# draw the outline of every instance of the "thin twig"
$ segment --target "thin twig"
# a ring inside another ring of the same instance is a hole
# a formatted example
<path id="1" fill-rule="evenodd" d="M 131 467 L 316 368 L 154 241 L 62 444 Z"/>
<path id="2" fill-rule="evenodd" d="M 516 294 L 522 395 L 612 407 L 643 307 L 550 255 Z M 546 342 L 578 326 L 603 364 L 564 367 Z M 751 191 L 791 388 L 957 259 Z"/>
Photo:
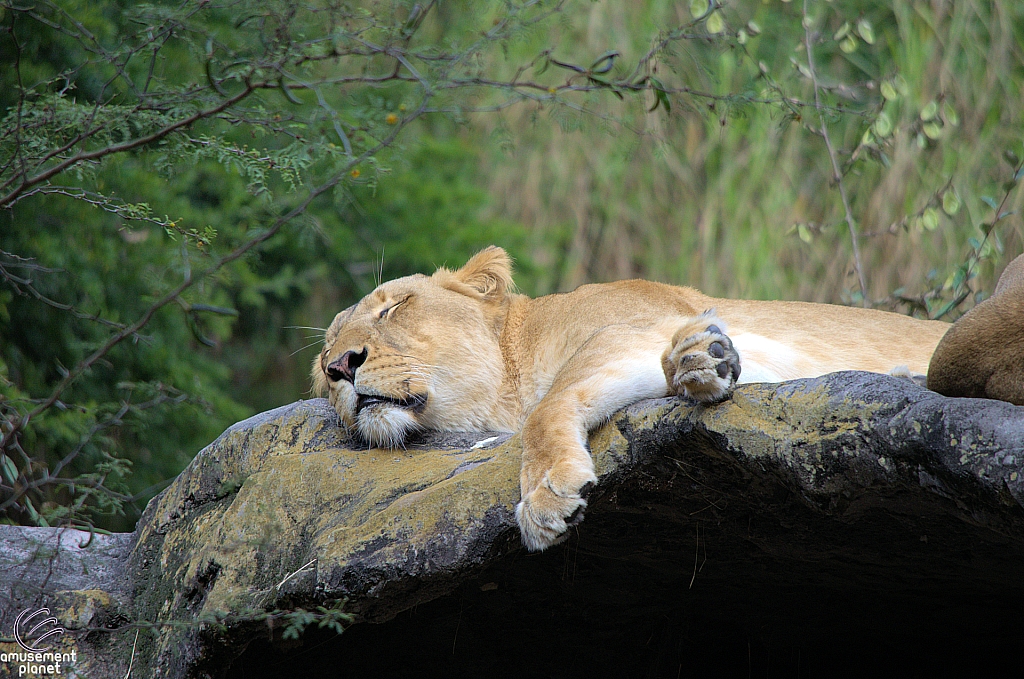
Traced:
<path id="1" fill-rule="evenodd" d="M 862 265 L 857 231 L 838 160 L 837 155 L 830 138 L 824 113 L 821 107 L 820 96 L 820 86 L 818 81 L 813 58 L 813 45 L 815 36 L 811 32 L 811 22 L 808 18 L 808 0 L 804 0 L 803 7 L 803 25 L 805 29 L 805 44 L 808 61 L 808 70 L 814 90 L 815 107 L 818 111 L 820 126 L 819 133 L 825 143 L 833 171 L 833 179 L 838 186 L 845 214 L 845 218 L 850 234 L 854 258 L 854 264 L 860 287 L 863 307 L 869 306 L 868 293 Z"/>
<path id="2" fill-rule="evenodd" d="M 0 199 L 0 208 L 10 207 L 29 188 L 47 180 L 69 168 L 84 162 L 95 160 L 111 155 L 135 149 L 160 140 L 178 130 L 188 127 L 197 122 L 214 116 L 249 96 L 256 88 L 247 82 L 245 87 L 234 95 L 225 99 L 215 106 L 197 112 L 192 115 L 174 122 L 145 136 L 121 143 L 86 152 L 82 151 L 50 168 L 31 177 L 25 177 L 21 184 Z"/>
<path id="3" fill-rule="evenodd" d="M 279 583 L 275 587 L 275 589 L 280 589 L 287 581 L 313 564 L 318 560 L 314 557 L 313 559 L 308 562 L 298 569 L 287 576 Z"/>
<path id="4" fill-rule="evenodd" d="M 133 323 L 112 336 L 99 348 L 68 372 L 47 398 L 17 420 L 9 420 L 10 424 L 0 441 L 0 450 L 8 449 L 31 420 L 54 405 L 66 389 L 87 370 L 124 339 L 134 335 L 149 322 L 158 310 L 178 300 L 181 294 L 197 282 L 210 276 L 247 253 L 278 233 L 287 223 L 304 212 L 316 198 L 337 186 L 353 167 L 391 145 L 405 126 L 422 115 L 427 110 L 431 95 L 426 93 L 416 110 L 397 124 L 390 134 L 358 156 L 352 159 L 333 176 L 320 185 L 309 190 L 303 200 L 290 210 L 276 219 L 268 229 L 235 248 L 195 276 L 187 272 L 182 282 L 155 302 Z M 120 495 L 102 488 L 113 496 Z M 69 483 L 73 480 L 61 480 Z"/>
<path id="5" fill-rule="evenodd" d="M 136 649 L 138 637 L 141 629 L 137 629 L 130 658 L 130 662 L 124 679 L 129 679 L 130 675 L 133 665 Z"/>

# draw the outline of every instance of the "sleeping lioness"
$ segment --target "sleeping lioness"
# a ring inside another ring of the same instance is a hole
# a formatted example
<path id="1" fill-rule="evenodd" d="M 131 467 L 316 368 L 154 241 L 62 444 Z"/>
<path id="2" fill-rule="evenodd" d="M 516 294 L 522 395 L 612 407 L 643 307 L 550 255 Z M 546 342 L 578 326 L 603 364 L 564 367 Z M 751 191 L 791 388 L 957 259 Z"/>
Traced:
<path id="1" fill-rule="evenodd" d="M 1024 405 L 1024 253 L 1008 265 L 999 279 L 993 295 L 969 311 L 951 327 L 937 347 L 930 363 L 927 375 L 927 387 L 948 396 L 979 397 L 1004 400 L 1019 405 Z"/>
<path id="2" fill-rule="evenodd" d="M 386 282 L 333 319 L 312 372 L 316 391 L 326 392 L 345 425 L 373 446 L 396 447 L 417 430 L 522 431 L 521 500 L 515 511 L 525 546 L 538 551 L 560 541 L 570 526 L 581 521 L 588 491 L 597 480 L 587 445 L 587 433 L 617 410 L 640 399 L 679 395 L 710 404 L 728 397 L 737 382 L 774 382 L 848 369 L 925 374 L 932 353 L 949 324 L 874 310 L 820 304 L 712 299 L 693 289 L 637 280 L 583 286 L 572 292 L 533 299 L 512 292 L 511 260 L 502 248 L 488 247 L 456 271 L 441 268 L 430 276 L 417 274 Z"/>

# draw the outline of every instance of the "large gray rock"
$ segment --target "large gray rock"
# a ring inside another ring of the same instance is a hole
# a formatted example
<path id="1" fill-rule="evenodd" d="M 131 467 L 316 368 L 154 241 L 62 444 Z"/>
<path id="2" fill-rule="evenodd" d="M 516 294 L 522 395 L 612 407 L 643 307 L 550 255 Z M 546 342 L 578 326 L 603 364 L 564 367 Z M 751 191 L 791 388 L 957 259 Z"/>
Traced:
<path id="1" fill-rule="evenodd" d="M 0 529 L 1 632 L 21 609 L 47 604 L 60 618 L 90 677 L 123 676 L 131 662 L 134 676 L 231 676 L 335 675 L 372 676 L 670 676 L 817 672 L 954 673 L 961 649 L 969 649 L 973 664 L 1012 658 L 1024 628 L 1019 621 L 1024 595 L 1024 408 L 993 401 L 944 398 L 904 380 L 863 373 L 840 373 L 817 379 L 740 387 L 729 402 L 707 408 L 668 398 L 634 404 L 592 435 L 590 442 L 601 482 L 591 498 L 586 520 L 565 544 L 538 555 L 521 550 L 512 512 L 518 497 L 519 439 L 480 434 L 434 436 L 400 451 L 361 450 L 346 438 L 325 400 L 288 405 L 235 425 L 200 454 L 168 489 L 151 503 L 132 536 L 96 537 L 86 549 L 41 529 Z M 297 618 L 286 612 L 338 602 L 353 619 L 341 637 L 311 624 L 299 641 L 290 638 Z"/>

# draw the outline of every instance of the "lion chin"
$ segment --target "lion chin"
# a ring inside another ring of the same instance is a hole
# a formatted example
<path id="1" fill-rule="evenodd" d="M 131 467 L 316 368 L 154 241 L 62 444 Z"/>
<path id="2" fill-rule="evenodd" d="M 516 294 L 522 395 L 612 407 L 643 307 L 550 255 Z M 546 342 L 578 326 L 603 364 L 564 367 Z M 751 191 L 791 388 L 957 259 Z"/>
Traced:
<path id="1" fill-rule="evenodd" d="M 572 292 L 533 299 L 513 291 L 511 259 L 501 248 L 489 247 L 456 270 L 442 268 L 429 276 L 416 274 L 383 283 L 356 304 L 336 315 L 326 332 L 323 350 L 311 366 L 315 393 L 327 395 L 347 428 L 373 447 L 398 448 L 419 431 L 501 431 L 522 433 L 521 499 L 515 511 L 525 547 L 540 551 L 563 540 L 569 528 L 583 520 L 588 494 L 598 479 L 587 445 L 587 434 L 622 408 L 641 399 L 676 395 L 710 405 L 729 398 L 737 383 L 813 377 L 838 370 L 863 370 L 885 373 L 900 365 L 906 373 L 922 374 L 947 325 L 874 310 L 816 304 L 713 299 L 694 289 L 638 280 L 583 286 Z"/>
<path id="2" fill-rule="evenodd" d="M 396 403 L 376 396 L 357 396 L 355 430 L 359 437 L 371 446 L 386 448 L 402 447 L 404 443 L 411 435 L 424 429 L 416 417 L 414 410 L 422 402 L 417 399 L 410 403 Z"/>

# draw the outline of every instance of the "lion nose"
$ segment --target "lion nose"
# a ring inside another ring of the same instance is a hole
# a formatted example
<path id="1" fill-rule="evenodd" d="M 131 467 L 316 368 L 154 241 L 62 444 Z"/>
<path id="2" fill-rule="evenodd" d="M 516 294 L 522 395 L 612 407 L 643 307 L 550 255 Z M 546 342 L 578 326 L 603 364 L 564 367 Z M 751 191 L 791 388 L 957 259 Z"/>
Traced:
<path id="1" fill-rule="evenodd" d="M 334 382 L 344 379 L 354 384 L 355 371 L 365 362 L 369 351 L 364 347 L 361 352 L 347 351 L 339 358 L 329 364 L 325 371 L 327 378 Z"/>

